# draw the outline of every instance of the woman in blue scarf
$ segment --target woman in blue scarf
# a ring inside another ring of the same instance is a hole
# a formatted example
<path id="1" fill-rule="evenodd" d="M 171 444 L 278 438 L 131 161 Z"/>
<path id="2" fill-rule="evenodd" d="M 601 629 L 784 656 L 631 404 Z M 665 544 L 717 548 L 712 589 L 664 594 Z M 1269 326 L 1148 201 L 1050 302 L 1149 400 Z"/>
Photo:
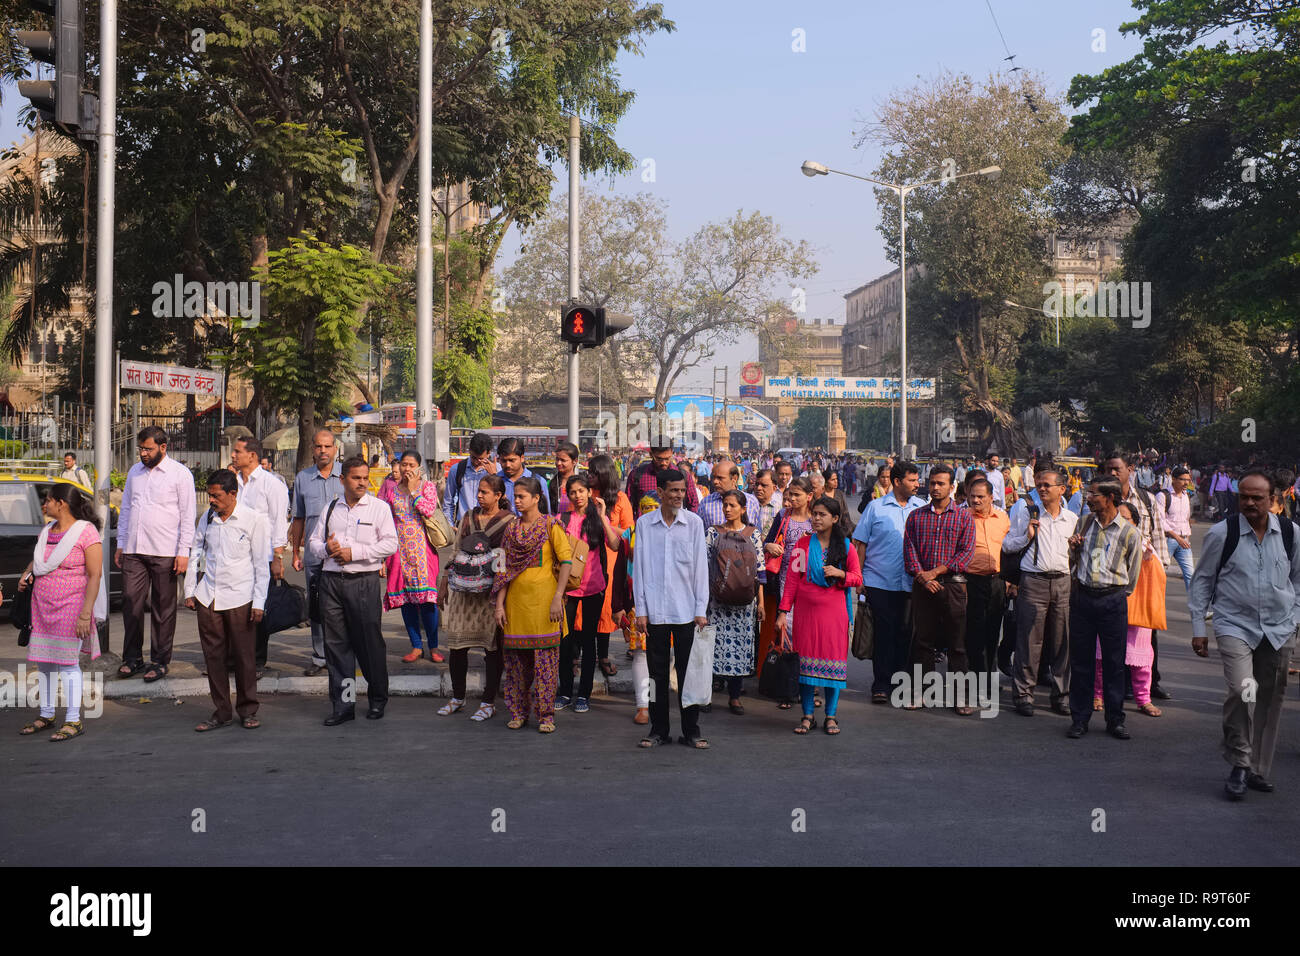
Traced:
<path id="1" fill-rule="evenodd" d="M 840 733 L 836 712 L 840 692 L 846 685 L 852 603 L 850 588 L 862 586 L 860 565 L 855 549 L 848 547 L 844 534 L 837 525 L 841 512 L 839 504 L 832 498 L 823 496 L 813 503 L 811 511 L 812 533 L 799 540 L 792 558 L 776 624 L 779 640 L 784 644 L 791 644 L 787 625 L 788 613 L 794 608 L 793 649 L 799 656 L 799 679 L 804 716 L 794 732 L 803 736 L 815 727 L 814 702 L 816 688 L 824 688 L 826 697 L 825 733 L 832 735 Z"/>

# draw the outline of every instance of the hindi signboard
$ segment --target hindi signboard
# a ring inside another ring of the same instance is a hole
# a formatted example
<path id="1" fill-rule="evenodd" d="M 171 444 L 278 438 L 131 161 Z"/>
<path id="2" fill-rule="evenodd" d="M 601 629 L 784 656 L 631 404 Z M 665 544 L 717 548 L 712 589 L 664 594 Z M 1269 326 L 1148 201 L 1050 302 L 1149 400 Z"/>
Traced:
<path id="1" fill-rule="evenodd" d="M 172 366 L 123 359 L 120 364 L 120 383 L 122 388 L 190 394 L 220 398 L 224 391 L 223 372 L 219 371 Z"/>
<path id="2" fill-rule="evenodd" d="M 899 380 L 895 378 L 857 377 L 809 377 L 786 375 L 787 376 L 766 376 L 764 392 L 767 399 L 805 399 L 883 400 L 896 399 L 899 394 Z M 930 379 L 909 379 L 906 396 L 910 400 L 933 399 L 935 394 L 934 381 Z"/>

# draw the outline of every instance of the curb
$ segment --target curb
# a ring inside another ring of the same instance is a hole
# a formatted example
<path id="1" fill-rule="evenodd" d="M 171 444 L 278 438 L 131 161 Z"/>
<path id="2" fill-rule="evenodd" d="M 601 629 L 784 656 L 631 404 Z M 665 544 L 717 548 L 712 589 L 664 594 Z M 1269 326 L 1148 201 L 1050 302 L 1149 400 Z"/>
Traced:
<path id="1" fill-rule="evenodd" d="M 141 678 L 105 681 L 103 687 L 105 699 L 205 697 L 209 695 L 208 678 L 165 678 L 147 685 Z M 443 668 L 437 674 L 421 675 L 392 675 L 389 681 L 389 696 L 425 696 L 451 698 L 451 682 L 449 672 Z M 328 677 L 273 676 L 269 673 L 257 682 L 258 695 L 291 694 L 324 697 L 328 696 Z M 622 668 L 613 678 L 604 678 L 598 673 L 593 686 L 593 697 L 607 697 L 617 694 L 631 694 L 634 690 L 629 668 Z M 466 689 L 467 695 L 481 693 L 483 686 L 483 674 L 480 669 L 468 672 Z M 357 692 L 366 690 L 366 680 L 357 675 Z M 234 681 L 232 676 L 231 685 L 233 693 Z"/>

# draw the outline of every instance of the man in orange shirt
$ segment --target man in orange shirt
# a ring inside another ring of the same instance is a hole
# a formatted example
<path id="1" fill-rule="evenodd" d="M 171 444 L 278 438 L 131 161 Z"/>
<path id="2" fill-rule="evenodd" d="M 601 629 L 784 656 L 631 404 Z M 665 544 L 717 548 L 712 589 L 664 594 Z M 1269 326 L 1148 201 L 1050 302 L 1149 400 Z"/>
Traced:
<path id="1" fill-rule="evenodd" d="M 1011 527 L 1007 512 L 995 506 L 992 497 L 992 484 L 985 478 L 975 478 L 967 488 L 967 504 L 975 529 L 975 549 L 966 572 L 968 600 L 966 623 L 966 647 L 971 671 L 992 673 L 997 667 L 997 651 L 1007 599 L 1006 585 L 999 575 L 1002 542 Z"/>

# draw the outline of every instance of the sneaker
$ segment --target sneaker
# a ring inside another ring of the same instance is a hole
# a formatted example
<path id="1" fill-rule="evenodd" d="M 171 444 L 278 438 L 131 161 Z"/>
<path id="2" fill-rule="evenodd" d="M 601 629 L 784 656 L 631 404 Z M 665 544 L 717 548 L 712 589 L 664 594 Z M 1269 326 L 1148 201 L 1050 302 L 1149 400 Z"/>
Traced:
<path id="1" fill-rule="evenodd" d="M 571 702 L 571 698 L 567 696 L 556 696 L 554 708 L 557 711 L 563 710 L 569 706 Z"/>
<path id="2" fill-rule="evenodd" d="M 576 713 L 585 713 L 589 711 L 589 704 L 587 699 L 579 697 L 574 701 L 572 710 Z"/>

